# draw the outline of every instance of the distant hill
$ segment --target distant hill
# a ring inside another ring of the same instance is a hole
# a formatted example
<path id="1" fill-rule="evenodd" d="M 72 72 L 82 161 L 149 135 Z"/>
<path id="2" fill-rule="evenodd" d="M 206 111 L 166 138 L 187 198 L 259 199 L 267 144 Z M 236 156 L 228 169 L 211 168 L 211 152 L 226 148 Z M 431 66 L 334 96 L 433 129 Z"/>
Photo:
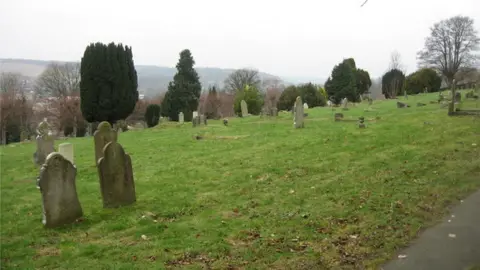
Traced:
<path id="1" fill-rule="evenodd" d="M 139 87 L 139 91 L 143 92 L 146 95 L 151 97 L 167 90 L 168 85 L 176 72 L 176 68 L 172 67 L 166 67 L 150 65 L 136 65 Z M 24 76 L 31 78 L 30 82 L 33 82 L 36 77 L 42 73 L 51 61 L 34 60 L 26 59 L 0 59 L 0 72 L 10 72 L 19 73 Z M 227 69 L 204 67 L 195 67 L 200 77 L 201 82 L 204 88 L 215 84 L 223 88 L 223 82 L 234 69 Z M 262 80 L 279 80 L 282 84 L 287 85 L 292 84 L 277 76 L 263 72 L 259 72 L 260 76 Z M 58 63 L 63 61 L 54 61 Z"/>

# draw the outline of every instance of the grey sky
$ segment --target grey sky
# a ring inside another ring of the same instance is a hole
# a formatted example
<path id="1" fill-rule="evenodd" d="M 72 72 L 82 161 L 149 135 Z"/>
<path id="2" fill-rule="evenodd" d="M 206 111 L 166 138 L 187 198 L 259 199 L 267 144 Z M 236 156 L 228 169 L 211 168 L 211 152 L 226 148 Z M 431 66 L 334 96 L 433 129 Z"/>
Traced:
<path id="1" fill-rule="evenodd" d="M 480 0 L 370 0 L 364 7 L 360 7 L 364 0 L 318 0 L 262 1 L 245 0 L 239 1 L 217 0 L 128 0 L 1 0 L 0 5 L 0 58 L 22 58 L 44 60 L 80 60 L 86 46 L 91 42 L 120 42 L 133 47 L 135 64 L 148 64 L 164 66 L 175 66 L 181 49 L 190 48 L 198 66 L 230 68 L 253 67 L 276 75 L 293 76 L 328 77 L 332 67 L 344 58 L 354 57 L 358 67 L 366 69 L 375 77 L 381 75 L 388 66 L 390 53 L 394 50 L 398 51 L 408 72 L 416 69 L 416 52 L 423 47 L 424 39 L 429 33 L 429 27 L 439 20 L 458 15 L 466 15 L 475 19 L 477 30 L 480 25 Z"/>

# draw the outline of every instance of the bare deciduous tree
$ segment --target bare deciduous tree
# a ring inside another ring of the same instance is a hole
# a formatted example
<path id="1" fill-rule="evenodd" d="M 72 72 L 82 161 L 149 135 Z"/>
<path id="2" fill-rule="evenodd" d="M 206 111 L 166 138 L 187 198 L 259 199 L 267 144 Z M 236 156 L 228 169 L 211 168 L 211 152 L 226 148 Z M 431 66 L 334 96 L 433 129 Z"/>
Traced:
<path id="1" fill-rule="evenodd" d="M 403 66 L 400 53 L 397 51 L 393 51 L 391 54 L 390 59 L 389 70 L 396 69 L 400 70 L 405 73 L 404 66 Z"/>
<path id="2" fill-rule="evenodd" d="M 249 85 L 260 89 L 261 84 L 261 80 L 259 74 L 257 70 L 247 69 L 240 69 L 231 73 L 224 82 L 225 86 L 224 85 L 225 90 L 229 93 L 234 93 L 244 89 L 246 85 Z"/>
<path id="3" fill-rule="evenodd" d="M 477 30 L 474 27 L 474 20 L 468 17 L 462 16 L 456 16 L 451 18 L 440 21 L 432 26 L 430 36 L 426 38 L 424 49 L 418 52 L 419 65 L 423 67 L 430 67 L 439 71 L 445 78 L 450 87 L 457 73 L 461 68 L 474 66 L 478 59 L 478 55 L 473 53 L 479 49 L 480 41 Z"/>
<path id="4" fill-rule="evenodd" d="M 1 73 L 0 78 L 0 131 L 2 144 L 6 144 L 7 140 L 7 131 L 9 127 L 15 127 L 19 133 L 22 131 L 27 131 L 32 114 L 32 104 L 27 99 L 21 85 L 20 75 L 12 73 Z"/>
<path id="5" fill-rule="evenodd" d="M 52 105 L 56 112 L 55 116 L 58 121 L 58 125 L 62 130 L 69 122 L 73 124 L 73 134 L 76 135 L 77 126 L 78 122 L 84 121 L 81 113 L 79 100 L 80 80 L 80 65 L 77 63 L 67 63 L 61 64 L 52 62 L 38 78 L 35 85 L 36 93 L 42 96 L 47 96 L 55 98 L 55 100 Z"/>

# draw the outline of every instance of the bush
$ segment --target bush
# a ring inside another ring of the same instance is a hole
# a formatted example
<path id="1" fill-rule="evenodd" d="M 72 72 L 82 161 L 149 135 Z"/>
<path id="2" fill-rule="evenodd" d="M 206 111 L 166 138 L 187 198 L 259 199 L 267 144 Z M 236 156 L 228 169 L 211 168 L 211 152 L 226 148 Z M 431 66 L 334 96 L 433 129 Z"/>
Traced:
<path id="1" fill-rule="evenodd" d="M 234 110 L 236 114 L 241 115 L 241 100 L 245 100 L 246 103 L 248 108 L 248 113 L 254 115 L 258 115 L 261 111 L 261 109 L 263 105 L 263 100 L 262 96 L 257 88 L 247 85 L 244 89 L 243 91 L 239 91 L 236 93 L 234 106 Z"/>
<path id="2" fill-rule="evenodd" d="M 160 117 L 160 106 L 156 104 L 151 104 L 147 106 L 145 114 L 145 121 L 147 125 L 149 128 L 158 125 Z"/>
<path id="3" fill-rule="evenodd" d="M 318 90 L 316 86 L 311 83 L 302 84 L 297 86 L 290 86 L 285 89 L 282 93 L 279 99 L 277 106 L 279 110 L 291 110 L 295 102 L 297 97 L 300 96 L 303 102 L 308 104 L 310 108 L 311 107 L 324 106 L 326 105 L 326 97 Z"/>

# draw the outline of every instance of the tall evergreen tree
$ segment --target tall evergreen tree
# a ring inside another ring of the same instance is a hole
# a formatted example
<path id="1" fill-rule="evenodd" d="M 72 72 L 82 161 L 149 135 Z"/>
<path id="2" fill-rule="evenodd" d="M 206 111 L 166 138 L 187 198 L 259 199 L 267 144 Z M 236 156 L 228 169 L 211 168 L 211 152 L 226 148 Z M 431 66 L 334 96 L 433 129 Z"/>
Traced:
<path id="1" fill-rule="evenodd" d="M 146 109 L 144 118 L 149 128 L 158 125 L 160 117 L 160 106 L 157 104 L 149 104 Z"/>
<path id="2" fill-rule="evenodd" d="M 331 75 L 325 84 L 325 88 L 328 94 L 330 100 L 336 104 L 339 104 L 343 98 L 347 97 L 349 101 L 355 102 L 359 100 L 356 78 L 356 68 L 354 60 L 351 58 L 344 60 L 339 64 L 334 67 Z"/>
<path id="3" fill-rule="evenodd" d="M 218 119 L 219 117 L 220 100 L 217 93 L 217 87 L 215 86 L 211 86 L 213 87 L 209 87 L 206 103 L 205 112 L 207 118 L 210 119 Z"/>
<path id="4" fill-rule="evenodd" d="M 177 72 L 172 80 L 169 84 L 167 92 L 162 103 L 162 115 L 167 116 L 173 121 L 178 121 L 178 115 L 181 111 L 184 113 L 185 121 L 191 121 L 193 111 L 197 110 L 198 105 L 201 92 L 201 85 L 198 74 L 194 68 L 195 62 L 191 53 L 187 48 L 180 53 L 180 59 L 176 66 Z"/>
<path id="5" fill-rule="evenodd" d="M 137 74 L 134 65 L 131 47 L 111 43 L 107 45 L 99 42 L 92 43 L 87 47 L 81 60 L 80 71 L 81 80 L 80 84 L 81 112 L 86 121 L 91 122 L 96 122 L 107 121 L 113 124 L 118 120 L 127 118 L 133 111 L 138 100 L 138 87 Z"/>
<path id="6" fill-rule="evenodd" d="M 372 84 L 370 76 L 368 72 L 362 69 L 357 69 L 356 76 L 357 86 L 357 90 L 360 95 L 363 94 L 367 93 Z"/>

